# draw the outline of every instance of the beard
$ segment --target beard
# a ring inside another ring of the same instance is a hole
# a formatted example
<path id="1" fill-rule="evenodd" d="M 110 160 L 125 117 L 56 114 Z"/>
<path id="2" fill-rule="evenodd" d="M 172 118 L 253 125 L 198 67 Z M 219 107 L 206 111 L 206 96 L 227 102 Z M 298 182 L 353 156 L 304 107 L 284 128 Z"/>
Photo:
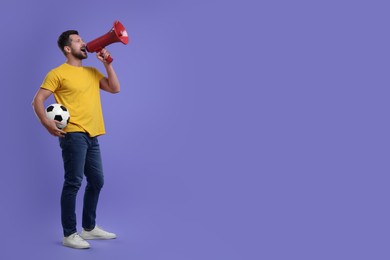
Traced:
<path id="1" fill-rule="evenodd" d="M 85 59 L 89 56 L 88 55 L 86 51 L 76 50 L 72 49 L 71 52 L 72 55 L 77 58 L 81 60 Z"/>

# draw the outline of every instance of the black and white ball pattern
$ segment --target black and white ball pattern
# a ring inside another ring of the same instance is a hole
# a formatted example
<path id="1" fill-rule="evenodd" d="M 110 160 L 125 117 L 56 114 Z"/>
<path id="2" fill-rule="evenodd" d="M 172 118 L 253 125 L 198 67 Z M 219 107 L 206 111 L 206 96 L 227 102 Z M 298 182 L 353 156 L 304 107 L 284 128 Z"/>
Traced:
<path id="1" fill-rule="evenodd" d="M 66 107 L 60 104 L 55 103 L 50 105 L 46 108 L 46 116 L 50 119 L 58 121 L 57 126 L 60 129 L 64 129 L 67 125 L 69 122 L 70 118 L 70 114 Z"/>

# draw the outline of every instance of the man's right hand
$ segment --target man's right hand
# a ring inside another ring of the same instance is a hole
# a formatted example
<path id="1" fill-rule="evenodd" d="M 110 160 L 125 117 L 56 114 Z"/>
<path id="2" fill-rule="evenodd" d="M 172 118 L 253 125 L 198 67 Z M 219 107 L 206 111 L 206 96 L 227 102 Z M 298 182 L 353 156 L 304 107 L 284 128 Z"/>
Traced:
<path id="1" fill-rule="evenodd" d="M 57 127 L 57 124 L 60 124 L 60 122 L 55 120 L 51 120 L 49 119 L 45 121 L 44 124 L 45 127 L 51 135 L 59 137 L 64 137 L 66 133 L 67 132 L 65 132 Z"/>

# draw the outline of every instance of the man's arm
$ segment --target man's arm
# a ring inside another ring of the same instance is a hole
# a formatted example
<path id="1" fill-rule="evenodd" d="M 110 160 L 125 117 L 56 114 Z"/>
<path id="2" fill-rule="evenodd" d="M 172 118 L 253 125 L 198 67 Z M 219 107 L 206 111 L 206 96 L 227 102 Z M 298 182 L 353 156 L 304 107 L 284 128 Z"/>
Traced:
<path id="1" fill-rule="evenodd" d="M 107 62 L 105 61 L 110 54 L 109 53 L 106 49 L 102 49 L 102 51 L 98 53 L 97 54 L 97 58 L 101 61 L 102 61 L 105 67 L 107 73 L 107 77 L 102 78 L 100 81 L 100 87 L 101 89 L 111 93 L 116 93 L 120 92 L 120 84 L 116 74 L 113 68 L 112 64 L 107 64 Z"/>
<path id="2" fill-rule="evenodd" d="M 48 132 L 54 136 L 62 137 L 67 133 L 59 129 L 58 129 L 56 125 L 57 121 L 48 119 L 46 116 L 45 111 L 44 102 L 52 93 L 51 91 L 44 89 L 40 88 L 37 92 L 33 99 L 32 103 L 33 109 L 35 113 L 39 120 L 42 124 L 48 131 Z"/>

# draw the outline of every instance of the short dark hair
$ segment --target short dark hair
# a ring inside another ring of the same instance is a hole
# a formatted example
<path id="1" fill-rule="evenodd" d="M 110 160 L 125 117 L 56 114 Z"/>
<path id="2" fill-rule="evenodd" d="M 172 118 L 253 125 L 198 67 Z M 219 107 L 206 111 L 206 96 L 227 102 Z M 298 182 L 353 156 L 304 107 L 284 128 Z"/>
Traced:
<path id="1" fill-rule="evenodd" d="M 64 48 L 65 46 L 69 46 L 71 41 L 70 36 L 70 35 L 74 34 L 78 35 L 78 31 L 74 30 L 68 30 L 64 32 L 63 32 L 59 37 L 57 42 L 58 46 L 63 53 L 66 54 L 64 50 Z"/>

